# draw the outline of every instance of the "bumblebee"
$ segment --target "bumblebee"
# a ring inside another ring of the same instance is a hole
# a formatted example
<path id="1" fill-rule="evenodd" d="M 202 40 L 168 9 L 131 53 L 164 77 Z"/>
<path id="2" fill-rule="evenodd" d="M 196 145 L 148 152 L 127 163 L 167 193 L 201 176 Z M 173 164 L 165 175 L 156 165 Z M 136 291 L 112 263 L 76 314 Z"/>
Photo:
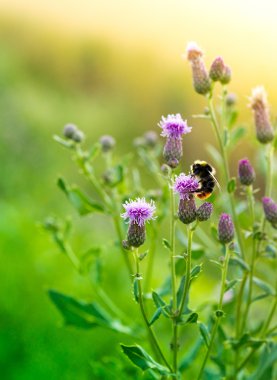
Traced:
<path id="1" fill-rule="evenodd" d="M 194 191 L 196 197 L 197 197 L 203 200 L 206 199 L 211 196 L 212 193 L 216 184 L 219 188 L 219 185 L 214 175 L 215 175 L 216 172 L 214 168 L 209 164 L 205 161 L 201 161 L 197 160 L 191 166 L 190 171 L 191 175 L 197 179 L 199 183 L 199 187 L 198 189 Z"/>

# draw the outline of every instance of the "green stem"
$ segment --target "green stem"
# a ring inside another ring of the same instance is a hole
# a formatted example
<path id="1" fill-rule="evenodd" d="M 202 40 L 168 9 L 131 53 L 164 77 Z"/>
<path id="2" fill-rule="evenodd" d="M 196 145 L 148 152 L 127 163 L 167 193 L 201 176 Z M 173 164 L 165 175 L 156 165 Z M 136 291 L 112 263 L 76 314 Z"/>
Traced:
<path id="1" fill-rule="evenodd" d="M 159 354 L 165 365 L 166 365 L 170 372 L 172 372 L 172 369 L 170 365 L 164 355 L 162 351 L 155 335 L 149 323 L 146 313 L 143 300 L 143 296 L 141 283 L 140 268 L 139 264 L 140 262 L 138 250 L 138 248 L 136 248 L 134 255 L 135 260 L 136 264 L 136 276 L 138 279 L 138 301 L 143 319 L 145 323 L 148 333 L 153 345 Z"/>
<path id="2" fill-rule="evenodd" d="M 188 296 L 189 288 L 191 280 L 190 276 L 191 272 L 191 253 L 192 241 L 194 229 L 188 227 L 187 232 L 188 230 L 188 244 L 187 248 L 186 265 L 186 271 L 185 284 L 184 291 L 180 304 L 178 317 L 182 315 L 182 314 L 187 297 Z"/>
<path id="3" fill-rule="evenodd" d="M 252 252 L 250 265 L 249 280 L 249 286 L 248 295 L 247 299 L 245 312 L 243 314 L 243 319 L 241 329 L 241 334 L 242 334 L 245 328 L 246 322 L 248 318 L 248 314 L 250 309 L 253 290 L 253 281 L 255 265 L 256 253 L 256 243 L 254 235 L 255 231 L 254 225 L 255 223 L 254 199 L 252 184 L 251 186 L 247 186 L 247 194 L 249 207 L 249 211 L 251 216 L 252 232 Z"/>
<path id="4" fill-rule="evenodd" d="M 210 95 L 208 99 L 208 105 L 210 113 L 210 119 L 216 135 L 220 149 L 221 154 L 223 161 L 223 166 L 226 185 L 226 189 L 230 179 L 230 175 L 227 156 L 227 151 L 223 143 L 218 122 L 216 116 L 213 104 L 212 95 Z M 236 213 L 234 197 L 233 193 L 228 193 L 230 202 L 232 215 L 234 223 L 240 249 L 243 260 L 245 256 L 244 251 L 243 238 L 242 240 L 241 230 Z"/>
<path id="5" fill-rule="evenodd" d="M 209 358 L 217 331 L 219 325 L 222 317 L 223 315 L 222 313 L 223 299 L 225 291 L 225 287 L 227 276 L 230 253 L 228 248 L 225 244 L 225 257 L 224 264 L 222 270 L 221 287 L 219 300 L 218 305 L 218 310 L 216 314 L 216 320 L 212 330 L 211 337 L 208 348 L 197 379 L 199 380 L 201 379 L 207 362 Z"/>
<path id="6" fill-rule="evenodd" d="M 154 259 L 156 248 L 157 236 L 157 232 L 155 229 L 155 227 L 152 227 L 152 231 L 150 241 L 150 247 L 148 255 L 149 258 L 148 261 L 147 269 L 145 279 L 145 284 L 144 289 L 146 292 L 150 291 L 151 285 L 152 275 L 153 273 Z"/>
<path id="7" fill-rule="evenodd" d="M 64 248 L 67 256 L 77 271 L 80 273 L 81 269 L 81 265 L 79 260 L 75 253 L 71 247 L 71 245 L 67 243 L 64 243 Z"/>
<path id="8" fill-rule="evenodd" d="M 177 303 L 176 284 L 175 261 L 175 206 L 174 195 L 172 187 L 171 180 L 169 184 L 170 194 L 170 241 L 171 252 L 170 259 L 171 276 L 172 290 L 172 303 L 173 315 L 177 314 Z M 172 319 L 172 339 L 173 361 L 173 370 L 177 377 L 178 359 L 178 329 L 177 320 L 175 316 Z"/>

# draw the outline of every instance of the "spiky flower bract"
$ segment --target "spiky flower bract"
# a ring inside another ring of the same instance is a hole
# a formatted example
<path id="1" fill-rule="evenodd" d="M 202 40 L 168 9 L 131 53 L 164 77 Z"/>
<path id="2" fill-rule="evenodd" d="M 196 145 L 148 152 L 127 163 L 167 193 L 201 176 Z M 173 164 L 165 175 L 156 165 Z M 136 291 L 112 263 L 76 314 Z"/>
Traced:
<path id="1" fill-rule="evenodd" d="M 225 213 L 222 213 L 218 224 L 218 236 L 219 240 L 222 244 L 226 244 L 231 242 L 234 238 L 234 225 L 232 219 L 230 215 Z"/>
<path id="2" fill-rule="evenodd" d="M 212 213 L 213 209 L 213 205 L 211 203 L 207 202 L 204 202 L 197 210 L 197 220 L 200 221 L 205 221 L 209 219 Z"/>
<path id="3" fill-rule="evenodd" d="M 270 122 L 268 104 L 267 99 L 267 95 L 265 90 L 263 86 L 258 86 L 252 90 L 252 94 L 250 98 L 250 106 L 252 110 L 254 115 L 254 119 L 256 130 L 256 136 L 259 142 L 264 144 L 268 143 L 273 140 L 274 136 L 274 131 L 272 126 Z"/>
<path id="4" fill-rule="evenodd" d="M 186 175 L 182 172 L 180 175 L 176 177 L 173 186 L 174 192 L 179 194 L 181 200 L 182 199 L 188 199 L 191 193 L 198 189 L 199 185 L 198 181 L 194 177 L 190 175 Z"/>
<path id="5" fill-rule="evenodd" d="M 262 200 L 263 207 L 264 211 L 265 217 L 273 226 L 277 226 L 277 204 L 272 198 L 268 197 L 263 197 Z"/>
<path id="6" fill-rule="evenodd" d="M 196 220 L 197 210 L 196 208 L 195 197 L 191 194 L 184 198 L 180 199 L 178 209 L 178 216 L 181 222 L 185 224 L 189 224 Z"/>
<path id="7" fill-rule="evenodd" d="M 225 66 L 222 56 L 221 58 L 220 56 L 215 58 L 211 65 L 209 73 L 210 78 L 214 81 L 219 81 L 222 77 L 224 72 Z"/>
<path id="8" fill-rule="evenodd" d="M 238 174 L 239 180 L 242 185 L 248 186 L 252 185 L 255 179 L 255 172 L 250 162 L 247 158 L 245 158 L 239 161 L 238 170 Z"/>

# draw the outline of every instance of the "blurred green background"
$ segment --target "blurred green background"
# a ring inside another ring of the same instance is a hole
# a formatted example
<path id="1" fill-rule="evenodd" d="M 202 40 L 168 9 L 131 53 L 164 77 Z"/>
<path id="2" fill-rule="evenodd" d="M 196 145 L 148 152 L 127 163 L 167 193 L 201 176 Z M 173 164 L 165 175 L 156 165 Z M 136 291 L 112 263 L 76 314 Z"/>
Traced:
<path id="1" fill-rule="evenodd" d="M 273 1 L 224 2 L 220 1 L 85 1 L 1 1 L 0 6 L 0 157 L 1 161 L 0 202 L 1 261 L 0 320 L 0 359 L 1 379 L 81 379 L 116 378 L 115 374 L 120 373 L 127 378 L 135 378 L 137 372 L 125 370 L 126 360 L 114 364 L 112 356 L 120 356 L 118 342 L 132 340 L 100 329 L 87 332 L 61 327 L 61 317 L 47 297 L 46 290 L 51 287 L 88 300 L 93 296 L 86 281 L 76 274 L 67 259 L 60 254 L 48 235 L 37 226 L 48 214 L 65 215 L 72 214 L 74 225 L 74 247 L 83 251 L 92 243 L 100 243 L 108 221 L 91 217 L 81 221 L 57 189 L 56 180 L 61 173 L 71 181 L 82 181 L 67 153 L 52 141 L 52 134 L 60 134 L 65 123 L 74 122 L 85 132 L 88 142 L 93 143 L 103 134 L 111 134 L 117 139 L 117 155 L 132 150 L 132 139 L 150 129 L 155 129 L 162 115 L 180 112 L 194 127 L 193 132 L 187 137 L 184 155 L 184 170 L 195 158 L 210 159 L 204 145 L 213 141 L 210 128 L 203 122 L 195 121 L 190 115 L 203 112 L 204 100 L 193 92 L 189 65 L 182 58 L 187 41 L 196 40 L 206 50 L 208 63 L 217 55 L 222 55 L 233 70 L 231 90 L 238 94 L 241 120 L 251 125 L 251 115 L 246 106 L 251 87 L 262 83 L 266 86 L 272 105 L 277 99 L 276 85 L 273 79 L 277 61 L 275 16 L 277 7 Z M 116 289 L 126 286 L 126 298 L 130 292 L 127 277 L 117 251 L 113 250 L 105 255 L 111 271 L 105 274 L 110 293 L 116 298 Z M 249 145 L 238 146 L 237 156 L 245 155 Z M 212 297 L 213 279 L 206 291 Z M 112 226 L 107 239 L 114 240 Z M 109 374 L 102 374 L 104 365 Z M 127 306 L 122 298 L 118 303 Z"/>

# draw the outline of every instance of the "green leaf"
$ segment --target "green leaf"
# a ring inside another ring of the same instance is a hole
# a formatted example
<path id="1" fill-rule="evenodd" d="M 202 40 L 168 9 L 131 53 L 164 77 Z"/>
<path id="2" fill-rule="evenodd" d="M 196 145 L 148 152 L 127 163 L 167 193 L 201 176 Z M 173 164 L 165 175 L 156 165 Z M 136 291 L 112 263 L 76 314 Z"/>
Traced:
<path id="1" fill-rule="evenodd" d="M 112 168 L 107 170 L 103 175 L 105 183 L 106 184 L 111 187 L 115 187 L 116 186 L 122 182 L 124 177 L 124 173 L 123 166 L 119 164 Z"/>
<path id="2" fill-rule="evenodd" d="M 202 264 L 198 265 L 197 265 L 192 268 L 191 272 L 190 276 L 191 274 L 191 280 L 197 278 L 202 271 Z"/>
<path id="3" fill-rule="evenodd" d="M 240 281 L 242 281 L 238 279 L 234 279 L 230 281 L 226 284 L 225 291 L 226 292 L 236 286 L 236 284 Z"/>
<path id="4" fill-rule="evenodd" d="M 218 242 L 218 235 L 216 226 L 213 224 L 212 224 L 210 228 L 211 232 L 211 235 L 213 239 L 217 242 Z"/>
<path id="5" fill-rule="evenodd" d="M 172 250 L 171 246 L 168 240 L 164 238 L 162 241 L 164 247 L 170 250 Z"/>
<path id="6" fill-rule="evenodd" d="M 164 375 L 168 375 L 169 373 L 168 369 L 155 361 L 142 347 L 138 345 L 128 346 L 121 344 L 121 349 L 122 347 L 123 352 L 132 362 L 134 364 L 138 367 L 143 371 L 145 371 L 151 369 L 157 371 L 159 374 Z"/>
<path id="7" fill-rule="evenodd" d="M 150 326 L 156 322 L 159 318 L 162 313 L 162 308 L 160 307 L 158 308 L 157 308 L 152 317 L 149 323 Z"/>
<path id="8" fill-rule="evenodd" d="M 132 330 L 128 327 L 124 326 L 118 321 L 111 318 L 108 313 L 95 302 L 89 303 L 79 300 L 67 295 L 58 292 L 54 290 L 49 290 L 48 294 L 50 298 L 62 315 L 64 319 L 65 324 L 85 329 L 89 329 L 98 326 L 104 327 L 115 331 L 127 334 L 131 334 Z"/>
<path id="9" fill-rule="evenodd" d="M 248 265 L 244 260 L 239 257 L 231 257 L 229 261 L 230 265 L 234 265 L 238 266 L 242 269 L 246 271 L 249 271 L 250 269 Z"/>
<path id="10" fill-rule="evenodd" d="M 227 185 L 227 189 L 228 193 L 233 193 L 236 189 L 236 178 L 234 177 L 230 179 Z"/>
<path id="11" fill-rule="evenodd" d="M 179 308 L 179 306 L 181 302 L 184 291 L 185 283 L 186 276 L 184 276 L 186 275 L 182 276 L 179 287 L 177 293 L 177 305 Z M 182 312 L 181 313 L 182 315 Z"/>
<path id="12" fill-rule="evenodd" d="M 72 149 L 75 144 L 72 140 L 68 140 L 64 139 L 57 135 L 55 135 L 54 134 L 53 139 L 61 145 L 67 148 Z"/>
<path id="13" fill-rule="evenodd" d="M 188 324 L 197 323 L 198 317 L 198 313 L 194 312 L 191 314 L 190 314 L 188 318 L 188 319 L 184 322 Z"/>
<path id="14" fill-rule="evenodd" d="M 93 162 L 97 156 L 98 156 L 101 151 L 101 144 L 98 142 L 94 144 L 89 151 L 86 159 L 91 162 Z"/>
<path id="15" fill-rule="evenodd" d="M 152 293 L 152 297 L 155 304 L 157 308 L 161 308 L 162 309 L 162 313 L 167 317 L 169 317 L 171 314 L 171 312 L 170 308 L 165 302 L 159 295 L 159 294 L 153 291 Z"/>
<path id="16" fill-rule="evenodd" d="M 236 110 L 232 110 L 229 114 L 228 117 L 229 115 L 227 122 L 228 127 L 229 129 L 232 128 L 236 121 L 238 117 L 238 112 Z"/>
<path id="17" fill-rule="evenodd" d="M 85 194 L 81 192 L 81 190 L 76 187 L 68 186 L 62 178 L 59 178 L 57 183 L 59 188 L 64 192 L 70 202 L 76 209 L 79 213 L 81 215 L 85 215 L 94 212 L 104 212 L 104 208 L 103 205 L 102 205 L 97 202 L 93 201 L 86 196 Z"/>
<path id="18" fill-rule="evenodd" d="M 198 324 L 201 335 L 208 349 L 210 342 L 210 335 L 208 330 L 205 324 L 200 322 Z"/>
<path id="19" fill-rule="evenodd" d="M 245 136 L 246 132 L 246 128 L 245 128 L 242 126 L 236 128 L 231 132 L 230 139 L 230 144 L 228 144 L 232 147 L 235 147 L 241 139 Z"/>
<path id="20" fill-rule="evenodd" d="M 271 378 L 266 375 L 266 371 L 267 371 L 276 364 L 277 358 L 277 345 L 276 343 L 274 344 L 265 346 L 260 356 L 259 364 L 255 372 L 251 374 L 248 378 L 248 380 L 260 380 L 269 379 Z"/>
<path id="21" fill-rule="evenodd" d="M 262 280 L 256 277 L 253 277 L 253 281 L 255 284 L 256 285 L 266 293 L 273 296 L 275 295 L 275 291 L 273 287 L 269 284 Z"/>
<path id="22" fill-rule="evenodd" d="M 223 142 L 224 146 L 227 146 L 229 142 L 229 132 L 227 128 L 224 128 L 223 135 Z"/>

